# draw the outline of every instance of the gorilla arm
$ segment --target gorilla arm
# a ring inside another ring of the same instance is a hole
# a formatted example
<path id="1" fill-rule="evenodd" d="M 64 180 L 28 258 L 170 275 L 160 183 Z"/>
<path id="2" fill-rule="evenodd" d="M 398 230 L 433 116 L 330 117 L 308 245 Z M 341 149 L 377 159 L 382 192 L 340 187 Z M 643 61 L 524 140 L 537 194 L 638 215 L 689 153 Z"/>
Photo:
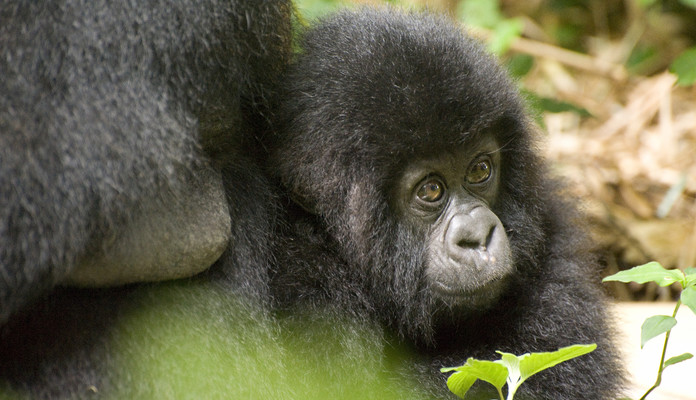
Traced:
<path id="1" fill-rule="evenodd" d="M 176 194 L 171 191 L 163 191 L 154 202 L 139 205 L 132 221 L 121 228 L 109 243 L 82 259 L 67 277 L 64 283 L 76 286 L 110 286 L 142 281 L 155 281 L 187 277 L 205 270 L 218 259 L 227 246 L 230 234 L 231 222 L 221 178 L 218 172 L 208 168 L 197 174 L 197 181 L 182 182 L 180 192 Z"/>
<path id="2" fill-rule="evenodd" d="M 143 280 L 160 280 L 193 275 L 207 267 L 219 256 L 235 229 L 248 234 L 238 242 L 265 242 L 265 237 L 249 238 L 247 227 L 256 225 L 258 208 L 272 208 L 264 198 L 249 208 L 243 195 L 233 199 L 235 212 L 226 206 L 231 194 L 224 189 L 260 176 L 255 141 L 271 89 L 290 54 L 291 5 L 289 0 L 266 1 L 236 0 L 121 2 L 62 0 L 58 1 L 0 2 L 0 124 L 0 324 L 26 303 L 58 284 L 111 285 Z M 221 176 L 230 165 L 243 172 L 222 180 Z"/>

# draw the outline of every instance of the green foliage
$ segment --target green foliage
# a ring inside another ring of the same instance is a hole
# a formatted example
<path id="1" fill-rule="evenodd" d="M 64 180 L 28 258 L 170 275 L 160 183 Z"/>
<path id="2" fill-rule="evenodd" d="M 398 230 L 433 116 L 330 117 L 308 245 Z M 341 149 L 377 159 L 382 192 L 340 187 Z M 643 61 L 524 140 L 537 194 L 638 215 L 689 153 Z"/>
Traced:
<path id="1" fill-rule="evenodd" d="M 341 7 L 350 4 L 350 2 L 343 0 L 295 0 L 294 3 L 302 18 L 307 20 L 311 20 L 337 10 Z"/>
<path id="2" fill-rule="evenodd" d="M 644 8 L 647 8 L 657 3 L 659 1 L 657 0 L 635 0 L 638 5 Z M 696 0 L 678 0 L 678 2 L 687 7 L 691 8 L 696 9 Z"/>
<path id="3" fill-rule="evenodd" d="M 543 127 L 544 126 L 543 115 L 546 112 L 552 113 L 571 112 L 576 114 L 583 118 L 592 116 L 592 114 L 586 109 L 571 103 L 547 97 L 540 96 L 533 92 L 522 87 L 520 90 L 524 98 L 526 103 L 534 117 L 536 123 Z"/>
<path id="4" fill-rule="evenodd" d="M 505 18 L 501 11 L 499 2 L 487 0 L 468 0 L 459 3 L 455 15 L 462 21 L 470 26 L 489 29 L 491 32 L 491 36 L 488 41 L 488 47 L 491 52 L 497 55 L 503 54 L 509 49 L 512 42 L 521 35 L 523 27 L 522 20 L 514 18 Z"/>
<path id="5" fill-rule="evenodd" d="M 520 78 L 528 74 L 531 70 L 535 62 L 534 57 L 526 54 L 515 54 L 510 56 L 506 63 L 506 67 L 511 76 L 516 78 Z"/>
<path id="6" fill-rule="evenodd" d="M 514 19 L 506 19 L 499 22 L 493 29 L 493 34 L 488 43 L 489 50 L 494 54 L 501 55 L 508 51 L 513 41 L 521 36 L 524 24 L 520 19 L 512 18 Z"/>
<path id="7" fill-rule="evenodd" d="M 635 47 L 629 56 L 625 64 L 627 69 L 633 73 L 640 74 L 640 72 L 650 68 L 663 55 L 660 50 L 656 45 L 649 43 L 637 43 Z"/>
<path id="8" fill-rule="evenodd" d="M 538 104 L 542 110 L 553 113 L 568 112 L 572 112 L 582 117 L 587 117 L 591 116 L 590 112 L 586 109 L 578 106 L 574 104 L 547 97 L 538 97 Z"/>
<path id="9" fill-rule="evenodd" d="M 693 355 L 689 353 L 684 353 L 680 355 L 672 357 L 666 361 L 664 363 L 664 367 L 663 365 L 662 370 L 666 369 L 668 366 L 676 364 L 689 359 L 693 358 Z"/>
<path id="10" fill-rule="evenodd" d="M 96 382 L 92 389 L 86 386 L 93 383 L 86 380 L 84 398 L 117 399 L 226 399 L 349 400 L 358 399 L 417 400 L 430 398 L 418 381 L 404 372 L 413 361 L 411 351 L 397 343 L 385 345 L 382 330 L 378 327 L 348 318 L 339 318 L 329 310 L 277 316 L 268 315 L 256 306 L 247 304 L 243 297 L 232 294 L 225 286 L 193 278 L 154 285 L 143 285 L 129 294 L 129 304 L 120 311 L 119 317 L 99 339 L 105 347 L 95 346 L 84 351 L 103 351 L 98 376 L 104 375 L 109 385 Z M 21 391 L 0 385 L 0 399 L 26 399 Z"/>
<path id="11" fill-rule="evenodd" d="M 473 26 L 487 28 L 491 29 L 504 19 L 498 1 L 482 0 L 467 0 L 459 3 L 456 12 L 457 17 L 468 25 Z"/>
<path id="12" fill-rule="evenodd" d="M 486 361 L 469 358 L 464 366 L 440 369 L 442 373 L 447 372 L 456 371 L 448 377 L 447 384 L 449 389 L 458 396 L 463 397 L 477 380 L 483 380 L 493 385 L 502 397 L 502 388 L 505 384 L 509 374 L 508 369 L 499 361 Z"/>
<path id="13" fill-rule="evenodd" d="M 676 282 L 681 282 L 685 287 L 685 276 L 680 270 L 666 270 L 659 262 L 651 262 L 646 264 L 629 269 L 604 278 L 602 282 L 613 281 L 617 281 L 625 283 L 632 282 L 643 284 L 649 282 L 654 282 L 663 287 L 668 286 Z"/>
<path id="14" fill-rule="evenodd" d="M 646 8 L 656 3 L 657 0 L 636 0 L 637 4 L 642 7 L 645 8 Z"/>
<path id="15" fill-rule="evenodd" d="M 681 294 L 681 299 L 682 303 L 686 305 L 696 314 L 696 288 L 692 281 L 691 285 L 684 289 Z M 696 279 L 696 273 L 691 277 Z"/>
<path id="16" fill-rule="evenodd" d="M 447 379 L 447 384 L 450 390 L 462 399 L 477 380 L 482 380 L 489 383 L 495 387 L 501 400 L 512 400 L 516 392 L 523 382 L 535 374 L 563 362 L 588 353 L 596 349 L 596 344 L 578 345 L 565 347 L 553 352 L 527 353 L 520 356 L 498 351 L 502 358 L 495 361 L 485 361 L 469 358 L 465 364 L 459 367 L 441 369 L 442 373 L 455 372 Z M 507 397 L 503 397 L 502 387 L 507 384 Z"/>
<path id="17" fill-rule="evenodd" d="M 693 9 L 696 9 L 696 0 L 679 0 L 680 3 L 684 5 Z"/>
<path id="18" fill-rule="evenodd" d="M 688 268 L 683 272 L 679 270 L 667 270 L 660 264 L 656 262 L 652 262 L 606 277 L 603 281 L 635 282 L 643 284 L 649 282 L 654 282 L 661 286 L 668 286 L 677 282 L 682 288 L 681 296 L 674 309 L 672 316 L 659 315 L 650 317 L 645 320 L 641 328 L 641 348 L 650 340 L 664 333 L 665 337 L 657 377 L 655 382 L 639 400 L 644 399 L 656 388 L 660 385 L 663 371 L 670 366 L 692 358 L 693 354 L 685 353 L 665 360 L 666 351 L 671 331 L 677 324 L 676 314 L 681 304 L 686 304 L 696 315 L 696 268 Z"/>
<path id="19" fill-rule="evenodd" d="M 692 47 L 679 55 L 670 66 L 670 71 L 678 76 L 677 84 L 684 86 L 688 86 L 696 83 L 696 47 Z"/>
<path id="20" fill-rule="evenodd" d="M 669 331 L 677 324 L 677 320 L 672 317 L 661 315 L 656 315 L 646 319 L 641 327 L 641 350 L 649 340 L 653 338 Z"/>

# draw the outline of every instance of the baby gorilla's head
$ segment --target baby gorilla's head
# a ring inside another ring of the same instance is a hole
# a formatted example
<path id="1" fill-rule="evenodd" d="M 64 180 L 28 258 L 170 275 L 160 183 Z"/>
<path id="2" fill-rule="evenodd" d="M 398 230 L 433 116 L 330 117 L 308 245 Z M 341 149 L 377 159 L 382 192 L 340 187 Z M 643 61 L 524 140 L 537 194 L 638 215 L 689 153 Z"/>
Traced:
<path id="1" fill-rule="evenodd" d="M 367 9 L 340 13 L 306 32 L 301 43 L 303 50 L 288 76 L 281 111 L 283 118 L 273 159 L 281 181 L 302 208 L 319 217 L 341 253 L 383 317 L 417 337 L 429 336 L 436 318 L 480 312 L 494 305 L 506 289 L 515 270 L 526 263 L 540 245 L 536 198 L 538 162 L 530 150 L 529 126 L 516 91 L 500 67 L 460 27 L 441 17 Z M 514 234 L 521 225 L 528 234 L 524 236 Z"/>

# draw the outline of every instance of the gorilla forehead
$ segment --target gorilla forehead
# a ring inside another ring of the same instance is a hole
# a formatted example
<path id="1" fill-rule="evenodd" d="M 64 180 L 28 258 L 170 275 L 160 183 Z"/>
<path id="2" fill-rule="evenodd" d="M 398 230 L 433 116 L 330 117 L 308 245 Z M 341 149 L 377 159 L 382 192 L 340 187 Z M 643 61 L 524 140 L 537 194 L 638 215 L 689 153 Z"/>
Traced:
<path id="1" fill-rule="evenodd" d="M 533 134 L 516 90 L 505 73 L 477 42 L 466 35 L 461 26 L 443 17 L 384 9 L 367 9 L 343 11 L 322 21 L 304 32 L 301 50 L 284 80 L 271 161 L 279 179 L 308 208 L 332 221 L 331 226 L 342 226 L 356 214 L 379 216 L 389 215 L 384 208 L 393 181 L 410 162 L 467 147 L 483 134 L 491 134 L 502 148 L 503 168 L 515 172 L 516 179 L 506 180 L 504 191 L 523 199 L 533 188 L 534 177 L 527 176 L 536 159 L 533 153 Z M 369 196 L 373 201 L 361 203 L 361 210 L 351 209 L 355 192 Z M 340 223 L 333 220 L 340 215 Z"/>
<path id="2" fill-rule="evenodd" d="M 359 146 L 358 150 L 388 149 L 392 157 L 397 153 L 408 154 L 410 150 L 436 146 L 444 148 L 461 143 L 468 132 L 486 129 L 502 120 L 520 120 L 521 108 L 515 90 L 501 69 L 485 52 L 477 42 L 465 35 L 461 28 L 446 18 L 430 15 L 398 13 L 367 9 L 360 13 L 342 12 L 307 33 L 297 68 L 298 81 L 297 90 L 304 95 L 302 112 L 313 114 L 313 118 L 303 119 L 309 126 L 300 126 L 296 132 L 306 132 L 315 137 L 314 129 L 332 130 L 331 140 L 346 142 L 333 148 L 349 149 L 356 156 L 354 143 L 368 142 L 371 146 Z M 329 42 L 318 38 L 333 38 Z"/>

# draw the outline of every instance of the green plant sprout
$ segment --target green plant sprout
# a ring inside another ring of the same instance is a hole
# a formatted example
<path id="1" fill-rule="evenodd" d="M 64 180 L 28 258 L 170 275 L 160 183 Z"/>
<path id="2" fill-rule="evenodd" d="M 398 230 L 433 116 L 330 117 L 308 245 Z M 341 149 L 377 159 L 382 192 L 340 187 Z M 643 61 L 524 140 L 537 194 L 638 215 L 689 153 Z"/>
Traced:
<path id="1" fill-rule="evenodd" d="M 485 381 L 493 385 L 497 390 L 500 400 L 512 400 L 520 385 L 531 376 L 541 371 L 573 358 L 589 353 L 596 348 L 596 343 L 587 345 L 576 345 L 565 347 L 553 352 L 527 353 L 520 356 L 505 352 L 497 351 L 501 356 L 501 360 L 491 361 L 486 361 L 469 358 L 463 366 L 440 369 L 443 373 L 455 371 L 447 380 L 448 387 L 453 393 L 462 398 L 478 379 Z M 507 382 L 507 397 L 504 397 L 502 388 Z"/>
<path id="2" fill-rule="evenodd" d="M 625 283 L 632 282 L 643 284 L 649 282 L 654 282 L 663 287 L 677 283 L 681 285 L 682 291 L 671 316 L 657 315 L 647 318 L 641 326 L 641 349 L 650 340 L 664 333 L 665 335 L 656 381 L 639 400 L 643 400 L 656 388 L 661 384 L 662 374 L 667 367 L 689 359 L 694 356 L 690 353 L 685 353 L 665 360 L 666 351 L 672 328 L 677 324 L 676 315 L 681 304 L 687 305 L 696 315 L 696 268 L 688 268 L 683 272 L 677 269 L 667 270 L 659 262 L 651 262 L 604 278 L 602 282 L 617 281 Z"/>

